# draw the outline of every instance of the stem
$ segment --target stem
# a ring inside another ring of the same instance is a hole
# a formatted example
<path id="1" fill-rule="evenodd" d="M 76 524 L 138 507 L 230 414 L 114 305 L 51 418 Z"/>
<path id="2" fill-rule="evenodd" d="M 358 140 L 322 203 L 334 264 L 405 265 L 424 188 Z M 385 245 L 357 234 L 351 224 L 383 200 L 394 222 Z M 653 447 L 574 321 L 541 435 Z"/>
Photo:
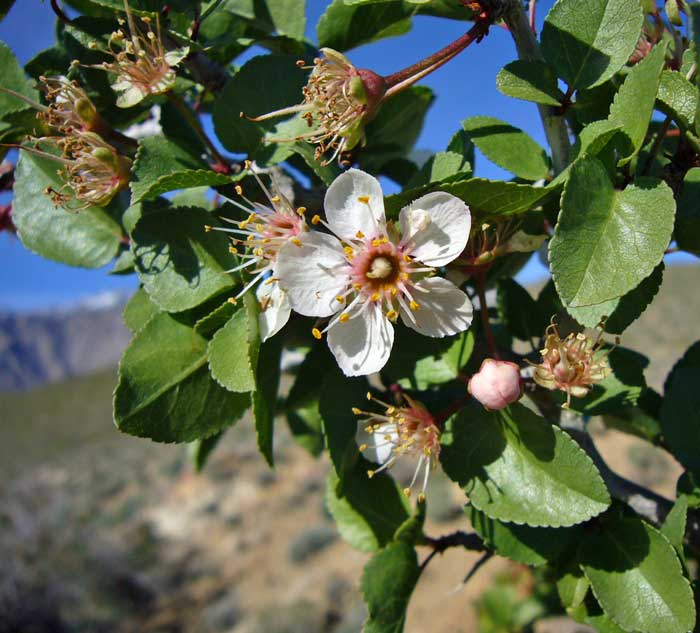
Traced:
<path id="1" fill-rule="evenodd" d="M 483 566 L 486 563 L 493 557 L 494 553 L 493 551 L 486 551 L 476 562 L 471 569 L 467 574 L 463 580 L 461 585 L 466 585 Z"/>
<path id="2" fill-rule="evenodd" d="M 50 5 L 52 9 L 60 21 L 66 24 L 71 24 L 71 19 L 67 16 L 58 3 L 58 0 L 50 0 Z"/>
<path id="3" fill-rule="evenodd" d="M 226 168 L 230 168 L 230 162 L 222 156 L 207 135 L 203 128 L 199 119 L 182 100 L 168 92 L 168 97 L 203 142 L 211 155 L 217 162 L 217 166 Z"/>
<path id="4" fill-rule="evenodd" d="M 538 109 L 548 143 L 551 149 L 553 166 L 556 176 L 568 166 L 571 149 L 571 142 L 564 118 L 554 107 L 539 104 Z M 514 40 L 520 59 L 531 61 L 543 60 L 537 40 L 519 3 L 514 3 L 513 8 L 504 18 Z"/>
<path id="5" fill-rule="evenodd" d="M 427 68 L 431 72 L 451 59 L 470 45 L 474 41 L 480 41 L 488 32 L 491 23 L 483 13 L 469 31 L 447 46 L 422 60 L 406 68 L 384 78 L 388 89 L 401 84 L 405 87 L 416 81 L 426 74 Z M 409 79 L 411 83 L 406 83 Z"/>
<path id="6" fill-rule="evenodd" d="M 490 324 L 485 287 L 485 276 L 483 272 L 479 272 L 473 276 L 479 299 L 481 316 L 484 335 L 492 357 L 496 359 L 500 359 L 492 329 Z"/>
<path id="7" fill-rule="evenodd" d="M 438 423 L 443 423 L 452 415 L 463 408 L 471 400 L 471 396 L 467 396 L 456 400 L 435 416 L 435 421 Z M 468 384 L 468 379 L 465 383 Z"/>
<path id="8" fill-rule="evenodd" d="M 488 551 L 482 539 L 475 533 L 468 533 L 460 531 L 454 533 L 437 538 L 437 539 L 426 537 L 426 543 L 437 553 L 441 553 L 452 547 L 462 547 L 468 550 L 481 552 Z"/>
<path id="9" fill-rule="evenodd" d="M 642 175 L 648 175 L 651 170 L 655 159 L 663 144 L 672 121 L 672 116 L 667 116 L 662 125 L 658 131 L 653 145 L 642 169 Z"/>
<path id="10" fill-rule="evenodd" d="M 537 0 L 529 0 L 529 23 L 532 31 L 536 36 L 536 16 Z"/>

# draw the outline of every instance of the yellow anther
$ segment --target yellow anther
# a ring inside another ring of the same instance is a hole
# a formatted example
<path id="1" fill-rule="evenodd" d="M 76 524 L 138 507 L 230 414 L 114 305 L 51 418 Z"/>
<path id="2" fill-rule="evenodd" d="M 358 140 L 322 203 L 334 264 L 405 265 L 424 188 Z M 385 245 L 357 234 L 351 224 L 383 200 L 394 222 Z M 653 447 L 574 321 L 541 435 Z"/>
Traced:
<path id="1" fill-rule="evenodd" d="M 248 235 L 246 239 L 247 242 L 251 242 L 255 241 L 255 236 L 253 235 Z"/>
<path id="2" fill-rule="evenodd" d="M 204 228 L 205 232 L 211 232 L 213 229 L 213 227 L 209 225 L 205 225 Z"/>
<path id="3" fill-rule="evenodd" d="M 370 479 L 375 475 L 375 471 L 373 470 L 369 470 L 368 469 L 367 474 Z"/>
<path id="4" fill-rule="evenodd" d="M 381 245 L 383 240 L 376 238 L 372 240 L 372 246 L 377 247 Z"/>
<path id="5" fill-rule="evenodd" d="M 391 295 L 395 297 L 398 293 L 398 289 L 394 287 L 394 288 L 391 289 Z"/>
<path id="6" fill-rule="evenodd" d="M 398 317 L 398 313 L 394 310 L 393 309 L 386 313 L 386 316 L 389 320 L 394 321 Z"/>
<path id="7" fill-rule="evenodd" d="M 241 186 L 239 185 L 235 185 L 234 189 L 238 195 L 242 195 L 243 194 L 243 190 Z"/>
<path id="8" fill-rule="evenodd" d="M 358 201 L 364 204 L 368 204 L 370 200 L 370 197 L 368 196 L 359 196 L 358 199 Z"/>
<path id="9" fill-rule="evenodd" d="M 391 406 L 387 408 L 387 414 L 390 415 L 391 415 L 396 412 L 396 408 L 393 406 Z"/>
<path id="10" fill-rule="evenodd" d="M 253 254 L 257 257 L 263 257 L 264 253 L 264 252 L 262 248 L 258 247 L 253 250 Z"/>
<path id="11" fill-rule="evenodd" d="M 298 238 L 292 238 L 291 241 L 294 244 L 299 247 L 302 247 L 302 243 L 300 239 Z"/>
<path id="12" fill-rule="evenodd" d="M 424 493 L 420 493 L 418 496 L 418 502 L 421 503 L 425 502 L 425 498 L 426 498 Z"/>
<path id="13" fill-rule="evenodd" d="M 315 339 L 320 340 L 322 337 L 322 333 L 317 328 L 313 328 L 312 330 L 312 334 Z"/>
<path id="14" fill-rule="evenodd" d="M 229 249 L 229 253 L 234 254 L 238 254 L 238 252 L 239 252 L 237 248 L 233 246 L 230 246 Z"/>
<path id="15" fill-rule="evenodd" d="M 360 452 L 362 452 L 366 451 L 368 447 L 367 444 L 361 444 L 359 448 Z"/>
<path id="16" fill-rule="evenodd" d="M 345 297 L 340 295 L 335 297 L 336 301 L 342 304 L 346 303 L 345 302 Z"/>
<path id="17" fill-rule="evenodd" d="M 270 238 L 267 238 L 263 239 L 262 243 L 264 244 L 268 244 L 272 241 L 271 240 Z"/>
<path id="18" fill-rule="evenodd" d="M 353 248 L 349 246 L 345 246 L 344 248 L 343 246 L 343 250 L 347 255 L 351 255 L 354 253 Z"/>
<path id="19" fill-rule="evenodd" d="M 378 301 L 380 298 L 380 294 L 375 292 L 371 296 L 371 300 L 374 302 Z"/>
<path id="20" fill-rule="evenodd" d="M 418 311 L 420 308 L 420 304 L 414 301 L 411 301 L 410 303 L 410 307 L 412 311 Z"/>
<path id="21" fill-rule="evenodd" d="M 226 301 L 229 303 L 233 305 L 237 305 L 237 300 L 235 297 L 231 297 Z"/>
<path id="22" fill-rule="evenodd" d="M 366 396 L 367 400 L 371 401 L 372 400 L 372 396 L 371 392 L 368 391 L 366 394 Z"/>
<path id="23" fill-rule="evenodd" d="M 411 495 L 411 489 L 407 487 L 403 489 L 404 494 L 408 497 L 412 496 Z"/>
<path id="24" fill-rule="evenodd" d="M 277 195 L 274 196 L 270 198 L 271 202 L 275 204 L 280 202 L 281 198 Z"/>
<path id="25" fill-rule="evenodd" d="M 307 208 L 303 206 L 301 206 L 297 208 L 297 212 L 299 215 L 303 215 L 307 212 Z"/>
<path id="26" fill-rule="evenodd" d="M 312 217 L 311 222 L 313 225 L 317 225 L 321 220 L 320 215 L 316 214 Z"/>
<path id="27" fill-rule="evenodd" d="M 360 290 L 362 288 L 362 284 L 358 283 L 354 283 L 353 286 L 354 289 L 356 290 Z"/>
<path id="28" fill-rule="evenodd" d="M 358 239 L 363 239 L 365 236 L 363 232 L 358 230 L 355 236 Z"/>
<path id="29" fill-rule="evenodd" d="M 344 313 L 340 315 L 339 320 L 342 323 L 346 323 L 350 318 L 348 314 L 346 313 Z"/>
<path id="30" fill-rule="evenodd" d="M 404 280 L 408 280 L 409 278 L 409 277 L 408 273 L 404 272 L 403 271 L 400 275 L 401 279 Z"/>
<path id="31" fill-rule="evenodd" d="M 411 258 L 406 254 L 403 255 L 403 260 L 406 262 L 410 262 L 411 260 Z"/>
<path id="32" fill-rule="evenodd" d="M 254 212 L 252 212 L 249 217 L 248 216 L 247 222 L 252 222 L 258 217 L 256 213 Z"/>
<path id="33" fill-rule="evenodd" d="M 245 169 L 250 169 L 250 168 L 252 164 L 250 160 L 245 160 L 244 163 Z"/>
<path id="34" fill-rule="evenodd" d="M 352 409 L 352 413 L 355 415 L 361 415 L 363 411 L 356 407 L 353 407 Z"/>

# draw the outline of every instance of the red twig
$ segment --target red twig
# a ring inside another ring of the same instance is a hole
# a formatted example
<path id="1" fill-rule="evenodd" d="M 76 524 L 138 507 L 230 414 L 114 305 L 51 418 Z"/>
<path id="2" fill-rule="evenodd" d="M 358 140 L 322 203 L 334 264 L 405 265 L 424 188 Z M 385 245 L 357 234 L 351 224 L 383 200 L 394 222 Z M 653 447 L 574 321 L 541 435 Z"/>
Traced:
<path id="1" fill-rule="evenodd" d="M 500 356 L 498 352 L 494 336 L 491 328 L 485 289 L 485 275 L 480 271 L 473 276 L 479 298 L 482 323 L 484 335 L 492 357 L 498 360 Z"/>
<path id="2" fill-rule="evenodd" d="M 52 9 L 60 21 L 66 24 L 71 23 L 71 19 L 67 16 L 58 3 L 58 0 L 50 0 L 50 5 Z"/>

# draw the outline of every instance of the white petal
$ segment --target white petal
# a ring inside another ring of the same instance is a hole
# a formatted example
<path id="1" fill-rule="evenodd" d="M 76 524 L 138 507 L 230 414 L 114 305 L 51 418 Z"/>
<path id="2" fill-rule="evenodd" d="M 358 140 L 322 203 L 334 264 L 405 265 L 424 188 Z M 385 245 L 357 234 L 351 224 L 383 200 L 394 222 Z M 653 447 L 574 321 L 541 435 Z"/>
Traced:
<path id="1" fill-rule="evenodd" d="M 402 242 L 407 243 L 412 242 L 417 245 L 410 254 L 414 257 L 431 266 L 443 266 L 459 256 L 466 246 L 471 226 L 471 216 L 469 208 L 462 200 L 448 193 L 438 191 L 422 196 L 400 211 L 400 224 L 402 232 Z"/>
<path id="2" fill-rule="evenodd" d="M 324 204 L 327 222 L 336 235 L 346 240 L 354 239 L 359 230 L 370 239 L 385 234 L 385 217 L 383 195 L 380 183 L 372 176 L 360 170 L 351 169 L 336 178 L 328 189 L 325 197 Z"/>
<path id="3" fill-rule="evenodd" d="M 278 283 L 267 283 L 264 281 L 257 286 L 256 295 L 260 306 L 260 310 L 258 319 L 259 325 L 259 332 L 261 340 L 265 341 L 275 335 L 289 320 L 291 309 L 288 298 L 285 292 L 280 288 Z"/>
<path id="4" fill-rule="evenodd" d="M 437 338 L 456 334 L 468 329 L 472 322 L 473 308 L 468 296 L 448 280 L 438 277 L 433 277 L 422 280 L 416 284 L 412 294 L 415 301 L 419 304 L 420 308 L 415 311 L 407 311 L 402 308 L 400 312 L 404 323 L 421 334 Z"/>
<path id="5" fill-rule="evenodd" d="M 356 435 L 356 441 L 359 446 L 366 446 L 362 453 L 365 458 L 377 464 L 384 464 L 391 456 L 393 447 L 391 442 L 385 438 L 389 435 L 393 441 L 398 440 L 398 435 L 395 424 L 388 423 L 384 423 L 377 431 L 369 433 L 365 430 L 368 425 L 372 424 L 372 420 L 363 420 L 359 426 Z"/>
<path id="6" fill-rule="evenodd" d="M 337 361 L 339 366 L 346 376 L 355 376 L 366 375 L 377 372 L 386 364 L 390 354 L 394 338 L 394 332 L 393 327 L 378 305 L 373 304 L 365 309 L 361 313 L 344 323 L 338 322 L 328 331 L 328 344 Z"/>
<path id="7" fill-rule="evenodd" d="M 333 236 L 313 231 L 303 235 L 301 247 L 291 242 L 287 243 L 278 254 L 274 272 L 274 276 L 279 279 L 279 285 L 287 294 L 292 309 L 305 316 L 330 316 L 343 307 L 335 298 L 344 292 L 349 284 L 349 276 L 345 269 L 346 259 L 340 242 Z"/>

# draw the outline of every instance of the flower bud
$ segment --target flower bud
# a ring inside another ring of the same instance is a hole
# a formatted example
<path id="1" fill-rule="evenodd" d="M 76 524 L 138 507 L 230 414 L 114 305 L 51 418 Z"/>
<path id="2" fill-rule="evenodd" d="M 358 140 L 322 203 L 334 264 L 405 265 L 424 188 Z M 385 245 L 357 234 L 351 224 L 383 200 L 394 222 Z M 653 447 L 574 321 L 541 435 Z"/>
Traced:
<path id="1" fill-rule="evenodd" d="M 522 395 L 523 387 L 519 367 L 516 363 L 488 358 L 483 361 L 479 370 L 470 380 L 468 386 L 468 392 L 488 410 L 499 410 L 519 400 Z"/>

